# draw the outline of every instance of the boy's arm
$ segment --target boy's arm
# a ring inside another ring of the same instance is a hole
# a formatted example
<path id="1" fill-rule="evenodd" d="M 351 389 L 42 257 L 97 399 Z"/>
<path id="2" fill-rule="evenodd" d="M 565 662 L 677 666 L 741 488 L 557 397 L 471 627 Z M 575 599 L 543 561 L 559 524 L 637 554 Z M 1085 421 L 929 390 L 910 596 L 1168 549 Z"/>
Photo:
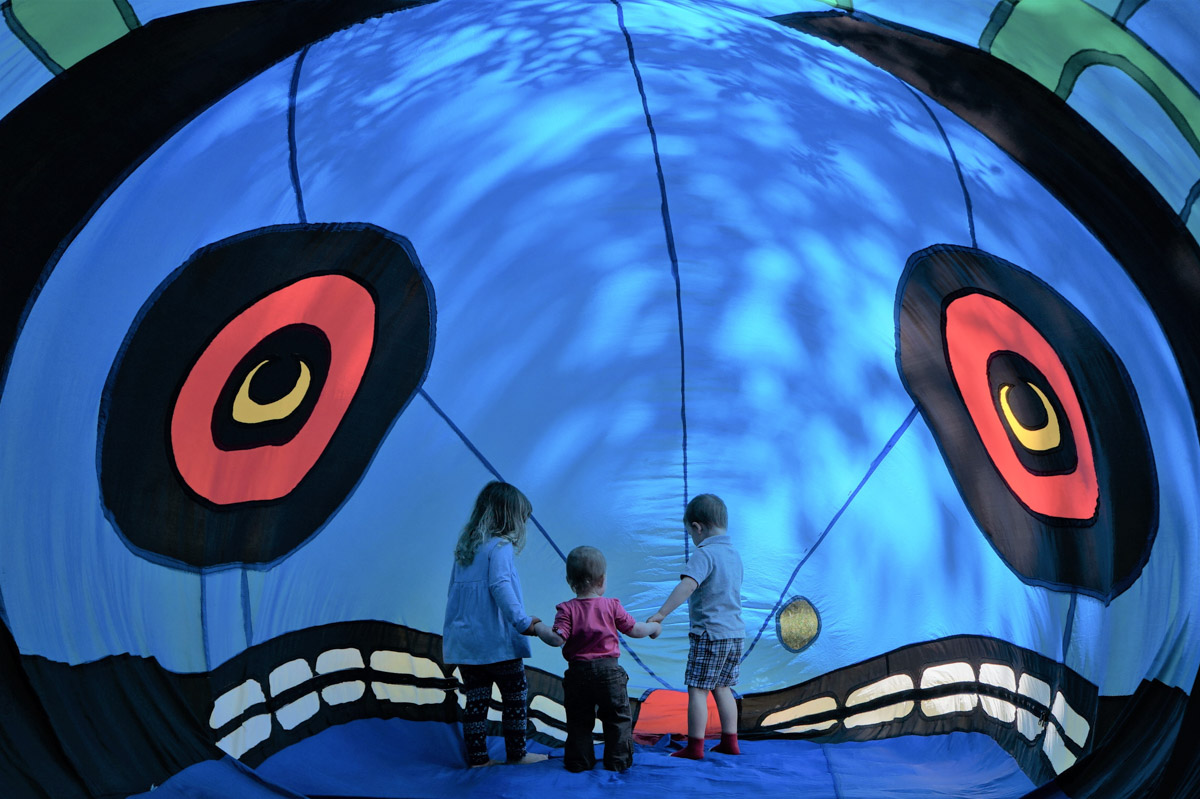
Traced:
<path id="1" fill-rule="evenodd" d="M 646 623 L 661 623 L 669 614 L 690 597 L 698 586 L 697 580 L 689 576 L 682 575 L 679 582 L 657 612 L 648 619 Z"/>

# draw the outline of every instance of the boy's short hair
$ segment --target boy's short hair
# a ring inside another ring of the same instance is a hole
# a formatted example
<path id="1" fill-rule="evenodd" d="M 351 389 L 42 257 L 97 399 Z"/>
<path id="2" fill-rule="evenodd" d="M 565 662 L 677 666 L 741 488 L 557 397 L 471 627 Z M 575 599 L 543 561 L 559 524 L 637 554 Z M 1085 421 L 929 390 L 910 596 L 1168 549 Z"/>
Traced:
<path id="1" fill-rule="evenodd" d="M 599 549 L 589 546 L 580 546 L 571 550 L 567 556 L 566 565 L 567 582 L 576 593 L 580 593 L 587 589 L 598 585 L 605 576 L 606 572 L 606 560 L 603 554 Z"/>
<path id="2" fill-rule="evenodd" d="M 728 513 L 725 503 L 717 496 L 713 494 L 699 494 L 691 499 L 685 508 L 684 523 L 689 526 L 694 522 L 698 523 L 707 530 L 718 528 L 726 529 L 728 525 Z"/>

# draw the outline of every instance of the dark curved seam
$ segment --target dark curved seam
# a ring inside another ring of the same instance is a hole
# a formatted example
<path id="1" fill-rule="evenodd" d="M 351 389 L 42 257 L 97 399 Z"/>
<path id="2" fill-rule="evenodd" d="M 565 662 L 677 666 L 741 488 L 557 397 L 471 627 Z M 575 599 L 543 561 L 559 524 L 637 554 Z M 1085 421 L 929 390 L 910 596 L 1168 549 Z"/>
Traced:
<path id="1" fill-rule="evenodd" d="M 212 671 L 212 663 L 209 645 L 208 617 L 206 597 L 207 592 L 206 585 L 206 573 L 201 572 L 197 575 L 200 583 L 200 597 L 201 627 L 204 655 L 205 671 Z"/>
<path id="2" fill-rule="evenodd" d="M 942 138 L 955 169 L 964 198 L 970 235 L 971 247 L 977 248 L 977 243 L 972 203 L 962 170 L 952 145 L 945 130 L 936 115 L 922 96 L 908 84 L 900 81 L 913 95 L 929 114 Z"/>
<path id="3" fill-rule="evenodd" d="M 245 647 L 248 648 L 253 645 L 253 627 L 252 616 L 250 606 L 249 583 L 249 571 L 244 568 L 240 570 L 240 594 L 242 607 L 243 627 L 245 639 Z"/>
<path id="4" fill-rule="evenodd" d="M 1061 648 L 1062 654 L 1062 662 L 1066 664 L 1071 642 L 1074 622 L 1077 610 L 1078 598 L 1078 592 L 1072 591 L 1070 596 L 1070 600 Z"/>
<path id="5" fill-rule="evenodd" d="M 827 753 L 827 748 L 828 744 L 820 744 L 820 750 L 825 761 L 830 778 L 834 794 L 834 799 L 842 799 L 843 795 L 839 789 L 837 777 L 833 769 Z"/>
<path id="6" fill-rule="evenodd" d="M 989 52 L 996 37 L 1007 23 L 1013 12 L 1017 0 L 1000 0 L 994 8 L 979 41 L 978 47 L 985 52 Z"/>
<path id="7" fill-rule="evenodd" d="M 741 658 L 741 662 L 745 661 L 762 636 L 764 631 L 778 612 L 793 582 L 801 569 L 817 549 L 885 458 L 894 447 L 917 415 L 917 408 L 915 405 L 869 466 L 863 477 L 817 539 L 804 555 L 791 574 L 771 612 L 768 614 L 754 639 Z"/>
<path id="8" fill-rule="evenodd" d="M 1192 187 L 1188 195 L 1183 207 L 1180 212 L 1180 217 L 1182 222 L 1187 223 L 1191 213 L 1200 198 L 1200 179 Z"/>
<path id="9" fill-rule="evenodd" d="M 303 61 L 311 45 L 306 45 L 299 53 L 292 75 L 289 91 L 288 106 L 288 127 L 289 163 L 292 185 L 296 200 L 298 217 L 301 223 L 308 223 L 303 198 L 298 168 L 298 160 L 296 136 L 296 102 L 299 82 Z"/>
<path id="10" fill-rule="evenodd" d="M 114 4 L 127 28 L 130 31 L 142 25 L 137 16 L 135 9 L 130 5 L 129 0 L 113 0 Z"/>
<path id="11" fill-rule="evenodd" d="M 625 636 L 621 636 L 621 644 L 628 653 L 646 673 L 657 681 L 668 690 L 677 690 L 645 664 L 637 654 L 630 646 Z M 648 690 L 645 695 L 649 694 Z"/>
<path id="12" fill-rule="evenodd" d="M 503 477 L 465 434 L 436 403 L 422 387 L 418 392 L 421 397 L 425 399 L 430 406 L 448 425 L 489 472 L 498 480 L 507 482 Z M 555 551 L 565 562 L 566 556 L 545 530 L 535 517 L 531 516 L 530 519 Z"/>
<path id="13" fill-rule="evenodd" d="M 611 0 L 617 11 L 619 26 L 624 36 L 631 66 L 634 74 L 653 150 L 661 201 L 661 210 L 672 274 L 675 285 L 680 351 L 680 390 L 682 437 L 682 463 L 685 511 L 689 499 L 688 476 L 688 447 L 686 405 L 686 367 L 680 273 L 661 158 L 657 141 L 657 136 L 649 108 L 643 80 L 637 64 L 631 36 L 625 24 L 622 7 L 619 0 Z M 685 562 L 689 554 L 689 537 L 686 530 L 683 537 Z"/>
<path id="14" fill-rule="evenodd" d="M 1116 22 L 1124 27 L 1128 21 L 1148 0 L 1122 0 L 1112 17 L 1113 21 Z"/>

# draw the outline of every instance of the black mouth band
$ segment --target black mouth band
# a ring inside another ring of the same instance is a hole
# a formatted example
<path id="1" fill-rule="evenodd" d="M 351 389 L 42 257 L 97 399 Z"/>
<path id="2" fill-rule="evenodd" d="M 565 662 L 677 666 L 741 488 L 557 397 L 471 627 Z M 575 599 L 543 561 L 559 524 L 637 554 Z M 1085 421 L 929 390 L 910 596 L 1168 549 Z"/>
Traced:
<path id="1" fill-rule="evenodd" d="M 73 667 L 34 656 L 19 656 L 20 667 L 49 717 L 62 718 L 74 707 L 74 717 L 91 721 L 56 730 L 67 752 L 90 752 L 98 738 L 119 740 L 124 745 L 101 760 L 71 762 L 82 780 L 117 796 L 140 792 L 197 762 L 236 753 L 240 761 L 254 768 L 272 755 L 331 726 L 369 717 L 455 723 L 459 719 L 461 695 L 454 667 L 442 663 L 441 636 L 379 621 L 354 621 L 301 630 L 258 644 L 208 673 L 178 674 L 164 670 L 154 659 L 120 655 Z M 789 688 L 739 697 L 743 738 L 798 738 L 824 743 L 967 731 L 983 732 L 997 741 L 1037 785 L 1050 781 L 1071 758 L 1080 758 L 1121 732 L 1123 710 L 1153 700 L 1163 724 L 1139 725 L 1139 741 L 1151 751 L 1154 740 L 1171 743 L 1187 694 L 1144 681 L 1134 696 L 1097 698 L 1098 688 L 1064 665 L 993 637 L 957 636 L 904 647 Z M 528 667 L 531 737 L 554 747 L 566 739 L 561 676 Z M 139 686 L 137 700 L 116 686 Z M 501 704 L 494 701 L 488 716 L 498 722 Z M 633 698 L 631 708 L 636 725 L 641 702 Z M 78 707 L 92 709 L 81 718 Z"/>
<path id="2" fill-rule="evenodd" d="M 900 736 L 942 734 L 957 731 L 980 731 L 994 738 L 1038 785 L 1052 778 L 1091 750 L 1095 735 L 1099 689 L 1067 667 L 1037 653 L 991 637 L 956 636 L 904 647 L 780 691 L 743 696 L 741 726 L 749 736 L 810 738 L 829 743 Z"/>

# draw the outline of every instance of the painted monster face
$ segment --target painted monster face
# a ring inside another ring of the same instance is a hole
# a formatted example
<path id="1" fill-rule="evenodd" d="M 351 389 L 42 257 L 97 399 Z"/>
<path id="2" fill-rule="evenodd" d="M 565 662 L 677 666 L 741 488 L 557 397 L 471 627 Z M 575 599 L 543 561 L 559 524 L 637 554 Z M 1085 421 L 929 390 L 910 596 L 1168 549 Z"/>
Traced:
<path id="1" fill-rule="evenodd" d="M 440 631 L 453 542 L 481 485 L 496 476 L 520 486 L 535 506 L 519 568 L 528 610 L 545 618 L 567 596 L 562 553 L 585 542 L 606 552 L 609 594 L 644 619 L 672 587 L 693 546 L 678 520 L 689 495 L 717 492 L 731 508 L 730 534 L 745 563 L 742 725 L 754 734 L 832 742 L 971 730 L 994 738 L 1036 785 L 1063 771 L 1103 742 L 1106 703 L 1163 685 L 1186 698 L 1200 652 L 1184 631 L 1195 606 L 1200 454 L 1175 319 L 1156 299 L 1166 290 L 1097 221 L 1097 209 L 1054 184 L 1055 163 L 1079 158 L 1078 139 L 1014 151 L 957 96 L 942 96 L 924 75 L 962 52 L 909 53 L 905 69 L 859 59 L 849 33 L 717 6 L 511 3 L 499 10 L 445 1 L 393 12 L 297 43 L 182 116 L 131 156 L 112 156 L 112 188 L 32 271 L 44 275 L 19 326 L 0 400 L 2 593 L 7 626 L 46 711 L 83 750 L 100 729 L 66 723 L 86 701 L 102 702 L 109 721 L 135 718 L 139 703 L 104 694 L 112 680 L 146 684 L 175 743 L 150 767 L 132 749 L 165 747 L 154 735 L 137 736 L 121 763 L 76 763 L 84 780 L 127 792 L 223 752 L 255 766 L 334 725 L 368 717 L 437 722 L 457 717 L 456 671 L 441 660 Z M 643 729 L 682 680 L 687 614 L 675 613 L 659 641 L 627 641 L 623 657 Z M 546 741 L 563 738 L 560 653 L 536 648 L 530 664 L 533 724 Z M 1024 83 L 1004 99 L 1016 130 L 1045 123 L 1022 110 Z"/>

